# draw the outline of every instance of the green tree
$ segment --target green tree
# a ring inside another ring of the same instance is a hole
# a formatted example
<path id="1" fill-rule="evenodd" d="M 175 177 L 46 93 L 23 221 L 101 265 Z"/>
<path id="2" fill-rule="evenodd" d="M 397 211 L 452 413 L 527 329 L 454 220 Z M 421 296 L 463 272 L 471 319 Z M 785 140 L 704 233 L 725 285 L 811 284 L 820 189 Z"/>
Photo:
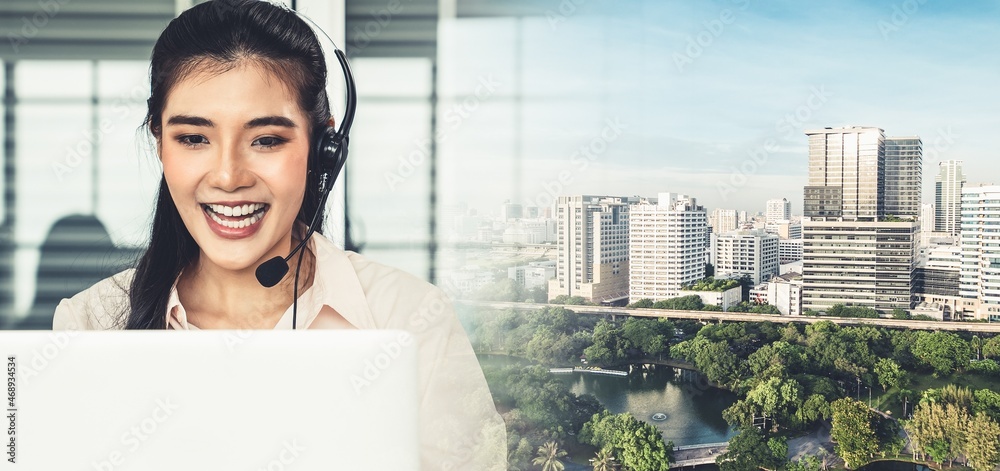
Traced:
<path id="1" fill-rule="evenodd" d="M 665 319 L 649 319 L 630 317 L 625 322 L 622 328 L 622 338 L 626 343 L 626 349 L 634 350 L 638 356 L 658 357 L 663 354 L 669 352 L 669 346 L 668 339 L 673 336 L 673 324 Z"/>
<path id="2" fill-rule="evenodd" d="M 783 466 L 787 461 L 787 445 L 784 438 L 778 437 L 769 438 L 756 427 L 748 426 L 743 426 L 738 429 L 738 434 L 730 439 L 726 452 L 716 458 L 716 462 L 721 471 L 756 471 L 761 468 L 768 469 L 777 469 Z"/>
<path id="3" fill-rule="evenodd" d="M 875 432 L 872 427 L 871 412 L 865 403 L 849 398 L 843 398 L 831 403 L 832 417 L 832 425 L 831 436 L 836 443 L 835 448 L 837 454 L 843 459 L 848 468 L 857 468 L 869 461 L 878 450 L 878 444 Z"/>
<path id="4" fill-rule="evenodd" d="M 979 413 L 969 419 L 968 428 L 968 439 L 965 450 L 969 463 L 975 471 L 993 471 L 1000 463 L 1000 425 L 984 413 Z"/>
<path id="5" fill-rule="evenodd" d="M 983 343 L 982 352 L 983 356 L 987 358 L 991 358 L 1000 360 L 1000 334 L 991 338 Z"/>
<path id="6" fill-rule="evenodd" d="M 900 386 L 900 381 L 904 373 L 899 364 L 889 358 L 881 358 L 875 365 L 874 370 L 880 384 L 885 392 L 889 387 L 896 387 Z"/>
<path id="7" fill-rule="evenodd" d="M 796 413 L 796 417 L 800 423 L 805 424 L 822 420 L 826 420 L 830 418 L 832 413 L 830 404 L 824 396 L 820 394 L 812 394 L 806 399 Z"/>
<path id="8" fill-rule="evenodd" d="M 919 332 L 913 348 L 913 353 L 921 362 L 932 367 L 936 375 L 948 375 L 957 369 L 963 368 L 968 365 L 971 354 L 970 344 L 956 334 L 943 331 Z"/>
<path id="9" fill-rule="evenodd" d="M 549 441 L 538 448 L 537 455 L 532 461 L 532 465 L 540 466 L 542 471 L 564 471 L 564 465 L 560 459 L 566 456 L 567 452 L 561 449 L 555 441 Z"/>
<path id="10" fill-rule="evenodd" d="M 747 394 L 745 401 L 749 404 L 755 415 L 760 414 L 774 419 L 774 424 L 776 428 L 780 425 L 787 425 L 799 409 L 804 399 L 801 385 L 795 379 L 783 379 L 774 377 L 760 383 Z"/>
<path id="11" fill-rule="evenodd" d="M 664 443 L 661 432 L 652 425 L 637 420 L 631 414 L 623 413 L 615 415 L 605 410 L 593 416 L 583 427 L 578 437 L 582 443 L 589 443 L 601 449 L 607 449 L 618 456 L 623 467 L 629 469 L 657 471 L 667 471 L 673 459 L 673 442 Z"/>
<path id="12" fill-rule="evenodd" d="M 910 319 L 910 313 L 903 309 L 897 308 L 892 310 L 891 315 L 893 319 L 907 320 Z"/>
<path id="13" fill-rule="evenodd" d="M 637 300 L 635 303 L 630 304 L 628 307 L 633 308 L 652 308 L 654 304 L 653 300 L 646 298 Z"/>
<path id="14" fill-rule="evenodd" d="M 927 453 L 933 461 L 937 462 L 939 465 L 943 465 L 944 461 L 948 459 L 949 450 L 950 450 L 948 443 L 944 440 L 935 440 L 930 443 L 926 449 Z"/>
<path id="15" fill-rule="evenodd" d="M 590 460 L 593 466 L 593 471 L 614 471 L 616 466 L 616 460 L 610 450 L 606 449 L 602 449 L 596 453 L 594 458 Z"/>

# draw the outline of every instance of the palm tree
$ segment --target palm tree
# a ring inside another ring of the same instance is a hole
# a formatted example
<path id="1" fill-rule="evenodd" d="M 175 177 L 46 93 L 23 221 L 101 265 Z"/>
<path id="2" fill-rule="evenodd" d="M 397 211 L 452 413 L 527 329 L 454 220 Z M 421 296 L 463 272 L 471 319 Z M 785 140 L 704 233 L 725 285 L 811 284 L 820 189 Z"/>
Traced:
<path id="1" fill-rule="evenodd" d="M 589 460 L 593 466 L 593 471 L 614 471 L 616 468 L 616 460 L 608 449 L 605 448 L 596 453 L 595 458 Z"/>
<path id="2" fill-rule="evenodd" d="M 542 471 L 564 471 L 564 465 L 559 459 L 567 455 L 566 451 L 560 449 L 558 444 L 554 441 L 550 441 L 539 447 L 536 458 L 533 459 L 532 464 L 541 466 Z"/>
<path id="3" fill-rule="evenodd" d="M 971 343 L 973 348 L 976 353 L 977 357 L 977 361 L 981 359 L 981 352 L 983 343 L 982 339 L 978 336 L 973 336 Z"/>

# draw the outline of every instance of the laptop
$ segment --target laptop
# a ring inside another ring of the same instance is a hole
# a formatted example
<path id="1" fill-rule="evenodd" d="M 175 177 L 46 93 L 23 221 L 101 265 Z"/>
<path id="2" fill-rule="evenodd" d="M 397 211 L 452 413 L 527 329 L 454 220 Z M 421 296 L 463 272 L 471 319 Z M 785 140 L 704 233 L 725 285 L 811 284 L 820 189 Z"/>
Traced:
<path id="1" fill-rule="evenodd" d="M 5 388 L 0 436 L 3 452 L 0 470 L 174 471 L 179 470 L 332 470 L 337 469 L 418 470 L 419 460 L 416 342 L 408 333 L 397 330 L 360 330 L 246 331 L 206 330 L 198 331 L 32 331 L 0 332 Z"/>

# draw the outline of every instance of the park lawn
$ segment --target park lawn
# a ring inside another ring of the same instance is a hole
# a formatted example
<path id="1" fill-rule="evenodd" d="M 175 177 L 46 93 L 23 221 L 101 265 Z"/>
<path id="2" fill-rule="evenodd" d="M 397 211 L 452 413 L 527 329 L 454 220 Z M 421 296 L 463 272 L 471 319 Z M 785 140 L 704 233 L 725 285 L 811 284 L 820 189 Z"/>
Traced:
<path id="1" fill-rule="evenodd" d="M 917 393 L 916 398 L 910 397 L 908 403 L 909 410 L 915 400 L 919 401 L 920 393 L 928 389 L 937 389 L 953 383 L 958 386 L 967 387 L 972 390 L 989 389 L 1000 393 L 1000 380 L 985 375 L 965 373 L 955 373 L 946 377 L 935 377 L 931 374 L 911 374 L 909 383 L 906 388 Z M 899 396 L 899 388 L 891 388 L 885 393 L 880 392 L 881 387 L 876 387 L 873 396 L 873 406 L 878 409 L 889 412 L 894 417 L 900 417 L 902 412 L 902 400 Z"/>

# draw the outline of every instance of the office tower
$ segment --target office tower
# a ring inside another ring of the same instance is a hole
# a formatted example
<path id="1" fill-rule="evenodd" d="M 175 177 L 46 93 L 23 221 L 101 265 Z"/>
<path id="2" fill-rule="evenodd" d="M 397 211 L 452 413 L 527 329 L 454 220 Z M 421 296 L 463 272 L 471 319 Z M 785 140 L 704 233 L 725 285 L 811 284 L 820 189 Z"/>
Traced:
<path id="1" fill-rule="evenodd" d="M 631 303 L 644 298 L 659 300 L 681 296 L 681 286 L 705 278 L 705 265 L 708 259 L 705 247 L 705 240 L 707 220 L 704 208 L 698 205 L 695 198 L 673 193 L 659 193 L 656 204 L 645 202 L 632 206 L 630 211 L 629 232 L 629 298 Z"/>
<path id="2" fill-rule="evenodd" d="M 903 218 L 917 218 L 920 214 L 922 187 L 922 141 L 918 136 L 909 137 L 889 137 L 885 139 L 885 214 Z"/>
<path id="3" fill-rule="evenodd" d="M 803 268 L 804 291 L 803 296 L 804 309 L 823 311 L 837 304 L 872 307 L 887 314 L 895 308 L 910 309 L 913 292 L 918 223 L 914 221 L 890 222 L 847 221 L 810 221 L 804 225 Z"/>
<path id="4" fill-rule="evenodd" d="M 715 277 L 720 278 L 739 278 L 746 274 L 750 277 L 754 285 L 762 283 L 779 274 L 779 236 L 763 231 L 740 231 L 718 236 L 715 246 Z"/>
<path id="5" fill-rule="evenodd" d="M 768 224 L 775 223 L 779 221 L 786 221 L 791 219 L 791 202 L 784 198 L 780 199 L 767 200 L 766 206 L 765 223 Z"/>
<path id="6" fill-rule="evenodd" d="M 501 212 L 500 221 L 507 221 L 511 219 L 519 219 L 523 217 L 523 207 L 521 204 L 511 203 L 510 200 L 506 200 L 501 208 Z"/>
<path id="7" fill-rule="evenodd" d="M 912 197 L 900 198 L 892 205 L 886 204 L 886 140 L 882 129 L 873 127 L 845 127 L 806 131 L 809 143 L 809 183 L 805 190 L 803 233 L 803 308 L 822 311 L 840 303 L 871 307 L 886 313 L 897 308 L 908 309 L 912 306 L 918 221 L 885 222 L 886 209 L 904 209 L 912 207 Z M 922 158 L 916 150 L 919 137 L 893 138 L 893 174 L 912 177 L 914 161 Z M 907 180 L 904 185 L 893 184 L 892 189 L 898 195 L 910 195 L 913 180 Z"/>
<path id="8" fill-rule="evenodd" d="M 809 172 L 808 185 L 805 189 L 804 215 L 814 220 L 842 218 L 846 220 L 875 221 L 884 216 L 883 202 L 885 195 L 885 137 L 882 129 L 871 127 L 846 127 L 806 131 L 809 148 Z"/>
<path id="9" fill-rule="evenodd" d="M 935 231 L 935 204 L 931 203 L 926 203 L 921 205 L 921 214 L 920 218 L 921 228 L 921 232 L 929 233 Z"/>
<path id="10" fill-rule="evenodd" d="M 630 202 L 638 201 L 623 197 L 582 195 L 578 196 L 559 196 L 556 205 L 556 217 L 557 257 L 556 278 L 550 281 L 548 295 L 550 300 L 560 295 L 579 296 L 591 302 L 610 302 L 622 299 L 628 296 L 629 270 L 629 242 L 628 238 Z"/>
<path id="11" fill-rule="evenodd" d="M 722 234 L 736 230 L 741 222 L 739 219 L 739 214 L 738 210 L 722 209 L 717 208 L 712 211 L 708 224 L 712 227 L 712 233 L 717 234 Z"/>
<path id="12" fill-rule="evenodd" d="M 1000 186 L 979 186 L 962 189 L 960 297 L 977 300 L 976 317 L 980 319 L 1000 320 L 1000 220 L 997 216 L 1000 212 Z"/>
<path id="13" fill-rule="evenodd" d="M 951 160 L 939 163 L 939 173 L 935 180 L 935 231 L 957 235 L 961 232 L 962 196 L 963 187 L 966 181 L 963 171 L 963 161 Z"/>

